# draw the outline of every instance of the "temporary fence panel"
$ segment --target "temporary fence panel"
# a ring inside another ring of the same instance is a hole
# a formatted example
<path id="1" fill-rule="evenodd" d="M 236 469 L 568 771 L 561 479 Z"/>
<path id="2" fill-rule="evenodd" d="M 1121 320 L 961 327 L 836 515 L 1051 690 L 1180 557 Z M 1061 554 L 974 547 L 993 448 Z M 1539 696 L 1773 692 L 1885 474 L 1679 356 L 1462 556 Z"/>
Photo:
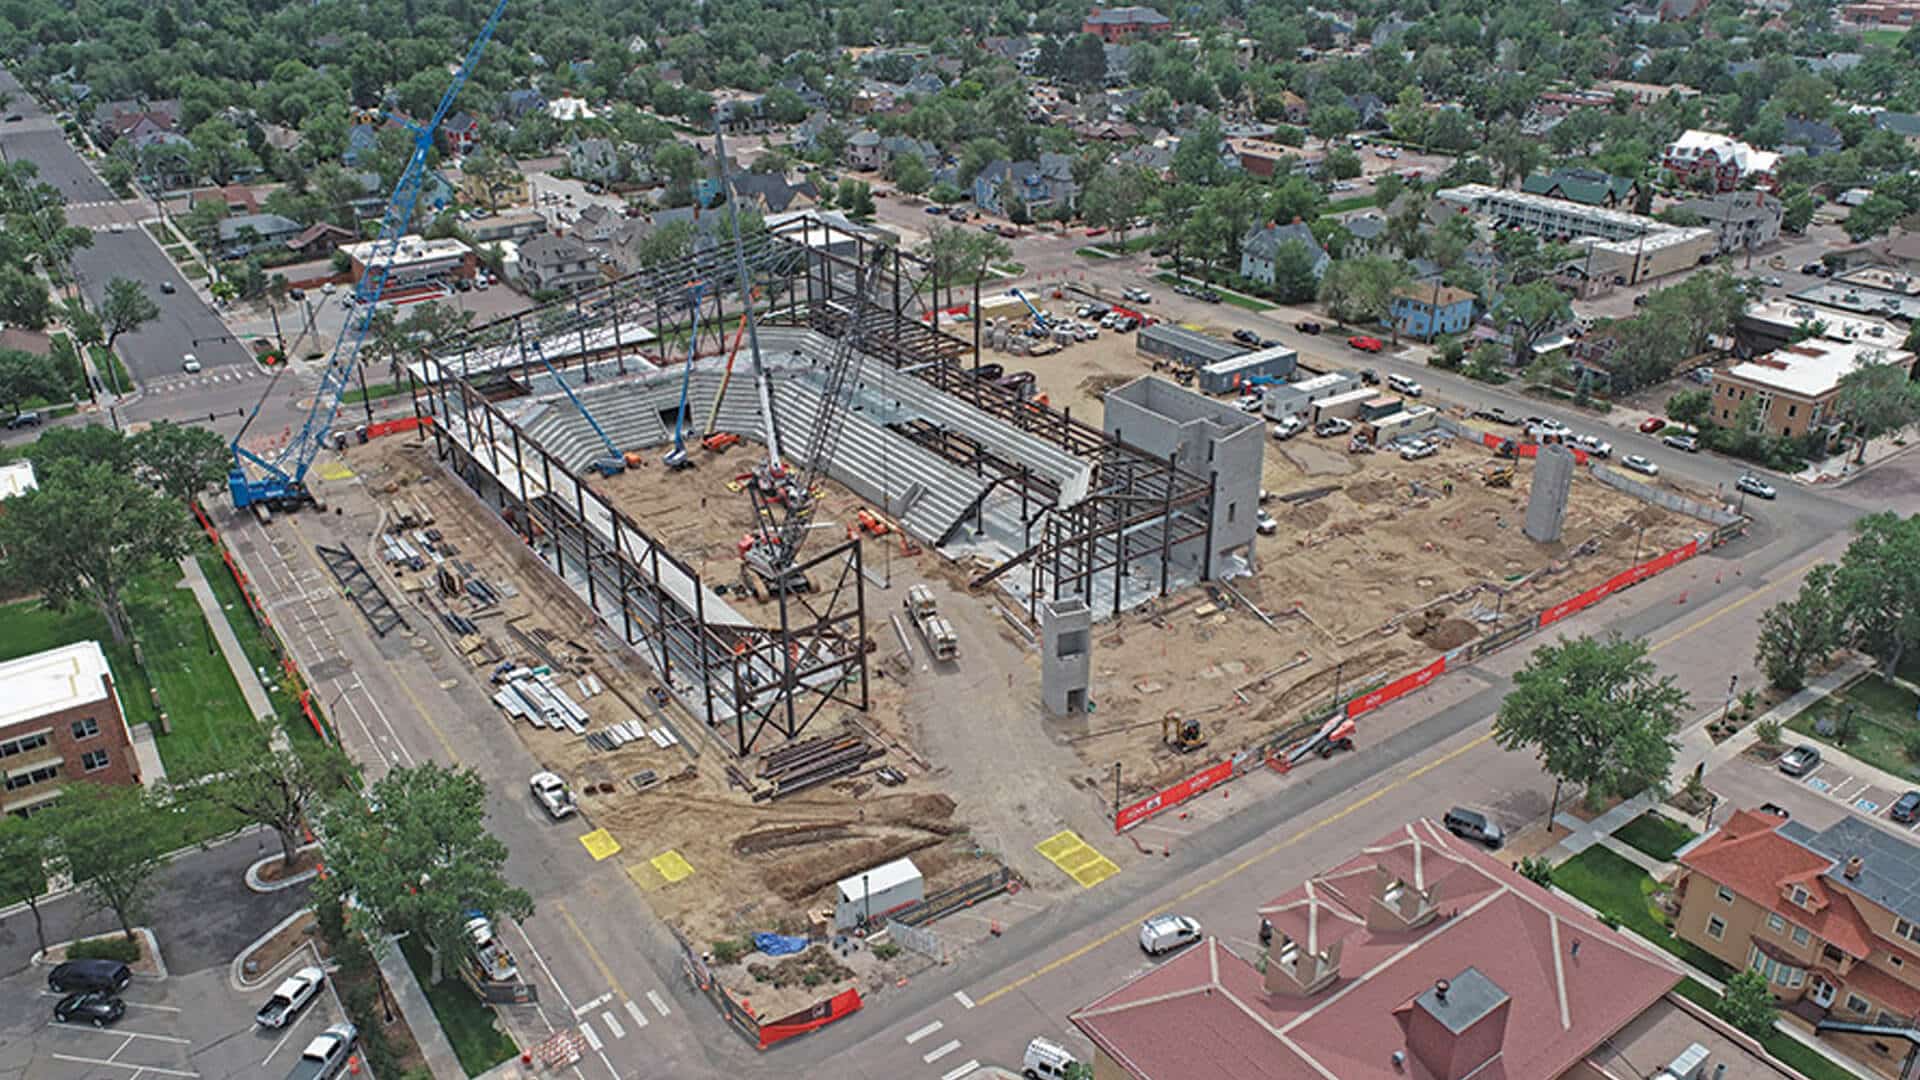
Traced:
<path id="1" fill-rule="evenodd" d="M 890 939 L 907 949 L 936 961 L 941 961 L 944 957 L 943 946 L 937 934 L 929 928 L 911 926 L 889 919 L 886 924 L 886 931 Z"/>
<path id="2" fill-rule="evenodd" d="M 759 1027 L 759 1045 L 763 1049 L 790 1038 L 819 1029 L 859 1010 L 864 1005 L 857 989 L 849 989 L 802 1011 Z"/>
<path id="3" fill-rule="evenodd" d="M 376 438 L 392 434 L 410 432 L 432 424 L 432 418 L 428 416 L 413 416 L 392 420 L 374 422 L 365 427 L 367 439 Z"/>
<path id="4" fill-rule="evenodd" d="M 1607 581 L 1545 610 L 1539 618 L 1539 626 L 1544 627 L 1578 612 L 1610 595 L 1664 571 L 1697 554 L 1699 543 L 1690 540 L 1687 544 L 1623 571 Z"/>
<path id="5" fill-rule="evenodd" d="M 1532 442 L 1526 442 L 1492 433 L 1484 433 L 1481 438 L 1484 445 L 1497 451 L 1508 441 L 1513 441 L 1513 454 L 1519 458 L 1537 458 L 1541 444 Z M 1573 444 L 1562 444 L 1573 453 L 1577 464 L 1584 465 L 1588 463 L 1588 453 Z"/>
<path id="6" fill-rule="evenodd" d="M 1443 656 L 1425 667 L 1391 682 L 1380 688 L 1355 698 L 1347 703 L 1346 714 L 1350 720 L 1425 686 L 1446 670 L 1447 658 Z"/>
<path id="7" fill-rule="evenodd" d="M 1115 822 L 1116 832 L 1123 831 L 1163 810 L 1170 808 L 1229 779 L 1234 775 L 1233 763 L 1231 759 L 1221 761 L 1117 812 Z"/>

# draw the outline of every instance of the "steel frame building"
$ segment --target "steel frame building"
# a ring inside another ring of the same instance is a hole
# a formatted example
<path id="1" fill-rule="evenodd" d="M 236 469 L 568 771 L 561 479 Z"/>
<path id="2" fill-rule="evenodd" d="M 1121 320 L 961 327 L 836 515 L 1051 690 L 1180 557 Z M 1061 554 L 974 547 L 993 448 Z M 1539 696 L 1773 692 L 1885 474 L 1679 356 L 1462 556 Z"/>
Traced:
<path id="1" fill-rule="evenodd" d="M 806 593 L 777 592 L 778 623 L 762 627 L 731 609 L 697 573 L 508 418 L 498 403 L 528 394 L 543 359 L 581 381 L 607 378 L 606 367 L 654 369 L 683 362 L 690 327 L 689 284 L 704 281 L 694 348 L 701 356 L 725 353 L 737 328 L 739 287 L 728 250 L 716 247 L 475 328 L 439 344 L 408 371 L 415 414 L 429 420 L 438 456 L 513 527 L 627 644 L 646 658 L 677 698 L 712 727 L 731 727 L 730 749 L 745 757 L 769 730 L 791 740 L 828 705 L 868 708 L 866 612 L 860 541 L 850 540 L 802 561 L 815 589 Z M 1156 458 L 1050 406 L 973 375 L 980 363 L 977 319 L 973 343 L 936 330 L 934 298 L 952 290 L 930 262 L 894 249 L 877 254 L 869 237 L 804 222 L 748 239 L 746 248 L 760 325 L 806 328 L 831 340 L 844 332 L 852 310 L 865 310 L 864 354 L 1003 424 L 1050 442 L 1091 466 L 1086 491 L 1073 491 L 958 427 L 908 419 L 888 429 L 990 482 L 974 509 L 995 491 L 1018 495 L 1025 547 L 971 582 L 976 588 L 1024 567 L 1030 616 L 1044 598 L 1110 602 L 1117 615 L 1123 592 L 1171 592 L 1168 556 L 1177 545 L 1209 540 L 1214 481 L 1176 460 Z M 865 305 L 846 304 L 859 268 L 879 258 L 883 267 Z"/>

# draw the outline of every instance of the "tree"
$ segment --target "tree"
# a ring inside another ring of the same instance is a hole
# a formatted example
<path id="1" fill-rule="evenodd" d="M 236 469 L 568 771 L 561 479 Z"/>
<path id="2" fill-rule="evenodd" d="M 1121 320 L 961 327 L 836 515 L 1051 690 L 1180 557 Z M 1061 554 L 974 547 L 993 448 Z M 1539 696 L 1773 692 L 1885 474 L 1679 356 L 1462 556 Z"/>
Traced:
<path id="1" fill-rule="evenodd" d="M 434 960 L 433 982 L 441 980 L 443 955 L 462 948 L 463 924 L 475 910 L 486 916 L 530 917 L 533 907 L 529 893 L 504 879 L 507 847 L 484 828 L 487 787 L 477 772 L 429 763 L 395 769 L 373 785 L 368 802 L 351 796 L 331 802 L 322 811 L 324 855 L 330 874 L 315 887 L 316 899 L 324 903 L 352 898 L 384 934 L 413 933 L 426 943 Z"/>
<path id="2" fill-rule="evenodd" d="M 1345 180 L 1360 176 L 1363 167 L 1362 163 L 1357 153 L 1349 147 L 1336 146 L 1326 154 L 1324 165 L 1326 175 L 1335 180 Z"/>
<path id="3" fill-rule="evenodd" d="M 1833 411 L 1847 422 L 1849 432 L 1858 447 L 1858 460 L 1863 462 L 1868 441 L 1879 436 L 1896 433 L 1920 420 L 1920 389 L 1910 380 L 1902 366 L 1884 363 L 1863 363 L 1840 378 Z"/>
<path id="4" fill-rule="evenodd" d="M 875 212 L 875 208 L 870 185 L 865 182 L 849 178 L 841 180 L 837 191 L 836 204 L 852 218 L 870 218 Z"/>
<path id="5" fill-rule="evenodd" d="M 1285 302 L 1296 303 L 1310 300 L 1315 297 L 1319 284 L 1314 272 L 1318 255 L 1302 241 L 1294 239 L 1278 245 L 1273 260 L 1273 288 L 1278 298 Z"/>
<path id="6" fill-rule="evenodd" d="M 0 265 L 0 322 L 36 330 L 43 328 L 47 323 L 52 312 L 52 305 L 48 288 L 41 278 L 18 266 Z"/>
<path id="7" fill-rule="evenodd" d="M 280 749 L 268 749 L 275 727 L 265 720 L 259 724 L 251 748 L 224 747 L 188 764 L 175 788 L 186 801 L 241 815 L 246 821 L 270 827 L 281 841 L 284 866 L 293 866 L 309 815 L 326 796 L 351 787 L 354 773 L 351 761 L 334 745 L 309 739 L 291 743 Z"/>
<path id="8" fill-rule="evenodd" d="M 1515 688 L 1502 704 L 1493 729 L 1494 741 L 1506 750 L 1532 748 L 1547 772 L 1559 781 L 1586 787 L 1590 800 L 1663 788 L 1677 745 L 1674 734 L 1689 703 L 1688 695 L 1667 676 L 1659 676 L 1644 641 L 1615 637 L 1603 640 L 1583 636 L 1538 648 L 1514 679 Z"/>
<path id="9" fill-rule="evenodd" d="M 13 349 L 0 349 L 0 405 L 16 416 L 28 400 L 39 399 L 51 401 L 64 396 L 68 391 L 62 380 L 57 366 L 51 357 Z"/>
<path id="10" fill-rule="evenodd" d="M 1354 259 L 1344 259 L 1328 264 L 1319 283 L 1318 297 L 1338 321 L 1362 327 L 1376 323 L 1386 316 L 1394 292 L 1406 284 L 1410 276 L 1403 262 L 1383 256 L 1368 256 Z"/>
<path id="11" fill-rule="evenodd" d="M 160 419 L 133 438 L 133 453 L 141 475 L 160 491 L 173 499 L 185 501 L 226 479 L 232 460 L 227 441 L 211 430 L 189 425 L 179 425 L 168 419 Z"/>
<path id="12" fill-rule="evenodd" d="M 1538 167 L 1544 156 L 1539 140 L 1520 134 L 1516 128 L 1502 131 L 1486 145 L 1486 151 L 1498 171 L 1500 187 L 1505 188 L 1515 180 L 1524 178 Z"/>
<path id="13" fill-rule="evenodd" d="M 911 196 L 918 196 L 926 192 L 932 185 L 932 175 L 925 162 L 917 154 L 907 153 L 896 156 L 890 164 L 893 182 L 900 191 Z"/>
<path id="14" fill-rule="evenodd" d="M 1920 639 L 1920 516 L 1903 519 L 1891 512 L 1881 512 L 1861 519 L 1856 524 L 1859 534 L 1844 552 L 1833 584 L 1856 646 L 1875 658 L 1884 673 L 1894 673 L 1907 649 Z"/>
<path id="15" fill-rule="evenodd" d="M 122 594 L 132 578 L 158 562 L 177 559 L 186 553 L 186 517 L 175 503 L 149 490 L 110 462 L 62 460 L 44 471 L 37 489 L 8 500 L 7 513 L 0 516 L 0 568 L 13 583 L 38 589 L 49 607 L 60 611 L 84 600 L 99 605 L 115 642 L 124 644 L 130 635 Z"/>
<path id="16" fill-rule="evenodd" d="M 158 317 L 160 313 L 157 304 L 148 296 L 142 283 L 127 278 L 115 277 L 108 282 L 106 293 L 100 304 L 100 316 L 106 335 L 104 344 L 110 348 L 120 335 L 133 331 L 141 325 Z"/>
<path id="17" fill-rule="evenodd" d="M 1772 1032 L 1775 1026 L 1776 1003 L 1765 976 L 1759 971 L 1748 969 L 1737 972 L 1726 980 L 1724 996 L 1719 1011 L 1731 1023 L 1750 1036 L 1761 1038 Z"/>
<path id="18" fill-rule="evenodd" d="M 0 902 L 8 905 L 25 904 L 33 916 L 39 949 L 45 952 L 47 943 L 38 902 L 48 891 L 54 871 L 60 869 L 59 856 L 49 829 L 52 820 L 40 815 L 24 818 L 9 815 L 0 820 Z"/>
<path id="19" fill-rule="evenodd" d="M 1571 312 L 1570 299 L 1556 286 L 1544 279 L 1508 289 L 1502 296 L 1494 312 L 1495 320 L 1507 329 L 1514 345 L 1514 362 L 1522 367 L 1533 360 L 1533 345 L 1548 330 L 1566 320 Z"/>
<path id="20" fill-rule="evenodd" d="M 946 181 L 942 181 L 931 189 L 929 197 L 932 201 L 943 206 L 951 206 L 961 201 L 966 197 L 966 193 L 956 185 Z"/>
<path id="21" fill-rule="evenodd" d="M 1712 404 L 1712 394 L 1705 389 L 1680 391 L 1670 396 L 1666 405 L 1667 414 L 1674 422 L 1688 426 L 1699 427 L 1707 422 Z"/>
<path id="22" fill-rule="evenodd" d="M 1804 687 L 1808 670 L 1825 660 L 1842 642 L 1845 622 L 1835 584 L 1836 568 L 1828 563 L 1811 569 L 1795 597 L 1772 606 L 1762 615 L 1755 657 L 1772 686 L 1791 693 Z"/>
<path id="23" fill-rule="evenodd" d="M 1907 207 L 1898 200 L 1876 191 L 1858 206 L 1853 208 L 1843 223 L 1843 227 L 1849 239 L 1859 242 L 1884 234 L 1900 219 L 1909 212 Z"/>
<path id="24" fill-rule="evenodd" d="M 111 911 L 129 939 L 134 925 L 142 919 L 167 847 L 168 829 L 175 819 L 169 808 L 142 788 L 81 782 L 67 786 L 51 811 L 49 827 L 67 872 L 97 908 Z"/>
<path id="25" fill-rule="evenodd" d="M 486 196 L 489 210 L 497 211 L 500 197 L 517 189 L 524 181 L 519 167 L 511 155 L 501 150 L 482 147 L 467 156 L 462 165 L 462 172 L 476 181 Z"/>

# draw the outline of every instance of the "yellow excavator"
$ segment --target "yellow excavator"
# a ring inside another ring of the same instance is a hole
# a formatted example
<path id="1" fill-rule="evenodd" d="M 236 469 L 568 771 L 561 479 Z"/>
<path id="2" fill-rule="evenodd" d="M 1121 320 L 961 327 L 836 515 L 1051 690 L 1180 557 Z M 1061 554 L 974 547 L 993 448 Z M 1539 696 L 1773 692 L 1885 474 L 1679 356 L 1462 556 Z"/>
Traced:
<path id="1" fill-rule="evenodd" d="M 1200 720 L 1181 716 L 1177 710 L 1168 712 L 1163 718 L 1163 743 L 1171 749 L 1182 754 L 1190 753 L 1206 746 L 1207 742 Z"/>
<path id="2" fill-rule="evenodd" d="M 1514 479 L 1515 470 L 1513 464 L 1508 461 L 1490 463 L 1483 468 L 1481 474 L 1482 482 L 1489 487 L 1511 487 Z"/>

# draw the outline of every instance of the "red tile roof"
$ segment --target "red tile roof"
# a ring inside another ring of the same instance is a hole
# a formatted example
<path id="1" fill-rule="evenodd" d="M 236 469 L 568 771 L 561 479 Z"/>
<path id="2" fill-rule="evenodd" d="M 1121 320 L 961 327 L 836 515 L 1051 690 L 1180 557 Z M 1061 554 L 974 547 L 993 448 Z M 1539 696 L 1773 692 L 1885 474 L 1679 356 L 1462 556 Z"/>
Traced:
<path id="1" fill-rule="evenodd" d="M 1910 1017 L 1920 1013 L 1920 991 L 1888 973 L 1866 964 L 1858 964 L 1841 979 L 1846 990 L 1855 992 L 1870 999 L 1879 1008 L 1903 1017 Z M 1844 1017 L 1843 1005 L 1835 1004 L 1834 1015 Z"/>
<path id="2" fill-rule="evenodd" d="M 1631 942 L 1432 822 L 1421 819 L 1383 838 L 1331 872 L 1317 876 L 1260 909 L 1276 927 L 1315 954 L 1340 941 L 1340 980 L 1311 998 L 1266 993 L 1261 972 L 1213 938 L 1086 1006 L 1071 1018 L 1102 1050 L 1140 1077 L 1254 1080 L 1283 1076 L 1348 1080 L 1428 1080 L 1431 1074 L 1413 1053 L 1398 1070 L 1389 1055 L 1408 1046 L 1396 1013 L 1436 983 L 1474 966 L 1511 998 L 1501 1055 L 1476 1075 L 1481 1080 L 1556 1077 L 1661 997 L 1680 977 L 1670 961 Z M 1366 916 L 1380 869 L 1417 890 L 1430 890 L 1442 917 L 1419 929 L 1392 933 L 1367 929 Z"/>
<path id="3" fill-rule="evenodd" d="M 1833 860 L 1777 833 L 1784 819 L 1758 811 L 1736 811 L 1724 824 L 1677 860 L 1682 866 L 1787 919 L 1858 959 L 1871 954 L 1875 937 L 1849 897 L 1826 882 L 1821 876 L 1834 868 Z M 1794 903 L 1783 891 L 1796 884 L 1807 888 L 1814 911 Z"/>

